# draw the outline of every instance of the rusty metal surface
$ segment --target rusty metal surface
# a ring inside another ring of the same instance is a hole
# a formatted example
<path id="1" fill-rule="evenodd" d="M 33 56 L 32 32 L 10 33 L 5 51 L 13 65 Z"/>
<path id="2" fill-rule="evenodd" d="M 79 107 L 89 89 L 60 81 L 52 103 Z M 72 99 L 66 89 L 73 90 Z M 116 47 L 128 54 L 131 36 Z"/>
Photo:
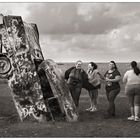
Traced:
<path id="1" fill-rule="evenodd" d="M 7 53 L 7 57 L 10 59 L 11 65 L 12 67 L 10 72 L 9 73 L 9 80 L 8 80 L 14 102 L 20 117 L 21 121 L 28 119 L 42 120 L 43 118 L 41 113 L 39 112 L 46 112 L 46 107 L 44 103 L 41 89 L 39 80 L 34 62 L 34 58 L 39 57 L 34 54 L 33 55 L 33 50 L 39 49 L 37 50 L 41 51 L 40 46 L 38 46 L 38 43 L 34 49 L 34 44 L 29 44 L 30 41 L 35 43 L 35 35 L 30 38 L 26 36 L 26 33 L 30 35 L 31 30 L 34 34 L 33 30 L 35 29 L 31 28 L 30 31 L 25 32 L 24 25 L 21 17 L 17 16 L 5 16 L 4 18 L 3 16 L 4 24 L 0 26 L 2 27 L 0 29 L 0 33 L 2 37 L 2 44 L 5 49 Z"/>
<path id="2" fill-rule="evenodd" d="M 57 98 L 62 112 L 64 112 L 64 113 L 66 117 L 65 119 L 70 122 L 77 121 L 78 119 L 78 113 L 77 111 L 74 103 L 69 90 L 67 85 L 64 79 L 61 69 L 59 69 L 57 65 L 53 60 L 48 59 L 44 61 L 40 64 L 40 68 L 43 68 L 45 71 L 47 77 L 50 83 L 51 87 L 53 91 L 54 97 L 56 97 Z"/>

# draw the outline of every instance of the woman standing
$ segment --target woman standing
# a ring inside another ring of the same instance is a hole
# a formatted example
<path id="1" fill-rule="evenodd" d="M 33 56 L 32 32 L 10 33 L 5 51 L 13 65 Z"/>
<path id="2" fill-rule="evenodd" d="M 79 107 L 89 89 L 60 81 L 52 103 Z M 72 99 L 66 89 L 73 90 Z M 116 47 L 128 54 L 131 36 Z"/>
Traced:
<path id="1" fill-rule="evenodd" d="M 93 89 L 89 90 L 90 101 L 91 107 L 85 110 L 92 112 L 98 111 L 97 110 L 97 103 L 98 93 L 98 89 L 100 89 L 101 85 L 100 78 L 100 74 L 98 70 L 97 69 L 97 65 L 95 63 L 91 62 L 88 64 L 88 69 L 87 71 L 89 82 L 93 87 Z"/>
<path id="2" fill-rule="evenodd" d="M 120 87 L 119 82 L 121 78 L 121 76 L 120 72 L 119 72 L 115 62 L 114 61 L 110 61 L 109 65 L 109 69 L 105 74 L 106 85 L 105 90 L 106 88 L 106 94 L 109 104 L 109 106 L 107 112 L 108 113 L 106 117 L 105 118 L 115 117 L 115 104 L 114 102 L 116 98 L 120 91 Z"/>
<path id="3" fill-rule="evenodd" d="M 79 104 L 79 100 L 82 88 L 84 83 L 87 78 L 86 79 L 87 75 L 86 73 L 82 68 L 82 60 L 81 62 L 80 60 L 76 62 L 75 67 L 72 67 L 67 70 L 66 70 L 65 74 L 65 78 L 68 84 L 69 88 L 70 91 L 75 104 L 78 109 Z"/>
<path id="4" fill-rule="evenodd" d="M 123 78 L 123 82 L 126 83 L 125 90 L 125 92 L 128 98 L 130 106 L 131 115 L 132 116 L 128 117 L 128 121 L 129 120 L 139 121 L 140 120 L 138 116 L 139 115 L 140 101 L 140 70 L 137 66 L 137 62 L 133 61 L 131 63 L 131 70 L 129 70 L 125 73 Z"/>

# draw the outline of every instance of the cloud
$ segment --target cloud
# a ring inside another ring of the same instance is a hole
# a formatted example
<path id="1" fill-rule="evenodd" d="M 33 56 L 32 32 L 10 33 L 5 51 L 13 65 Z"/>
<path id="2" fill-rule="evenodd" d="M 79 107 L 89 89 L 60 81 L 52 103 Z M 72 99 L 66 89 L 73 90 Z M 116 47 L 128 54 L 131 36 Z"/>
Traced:
<path id="1" fill-rule="evenodd" d="M 93 34 L 65 34 L 48 34 L 40 38 L 44 38 L 44 44 L 41 43 L 42 49 L 45 57 L 54 59 L 56 61 L 60 60 L 61 61 L 75 61 L 79 59 L 81 59 L 85 61 L 93 61 L 91 60 L 100 61 L 107 61 L 111 60 L 120 61 L 131 61 L 131 59 L 136 60 L 140 59 L 139 58 L 140 46 L 139 48 L 140 40 L 140 28 L 139 24 L 134 24 L 134 26 L 129 25 L 125 26 L 120 27 L 122 28 L 115 29 L 105 34 L 101 34 L 97 35 Z"/>
<path id="2" fill-rule="evenodd" d="M 122 19 L 118 18 L 108 12 L 112 10 L 111 7 L 111 3 L 108 7 L 108 4 L 100 3 L 73 3 L 39 3 L 29 6 L 28 10 L 30 10 L 30 16 L 26 19 L 32 21 L 38 24 L 40 32 L 42 33 L 55 34 L 70 34 L 74 33 L 85 34 L 100 34 L 108 32 L 113 29 L 116 28 L 122 24 Z"/>
<path id="3" fill-rule="evenodd" d="M 42 49 L 45 58 L 50 58 L 56 61 L 75 61 L 79 59 L 86 61 L 93 61 L 91 60 L 100 61 L 107 61 L 111 60 L 120 61 L 139 60 L 139 56 L 140 46 L 139 48 L 140 40 L 140 10 L 140 3 L 2 3 L 0 6 L 0 11 L 5 15 L 17 15 L 22 16 L 23 20 L 30 23 L 32 22 L 37 24 L 40 34 L 40 42 Z"/>
<path id="4" fill-rule="evenodd" d="M 29 19 L 38 24 L 39 28 L 42 34 L 43 33 L 73 33 L 74 30 L 75 32 L 76 21 L 77 19 L 75 18 L 77 13 L 77 11 L 76 4 L 68 3 L 70 4 L 64 3 L 39 3 L 41 4 L 36 3 L 38 4 L 32 4 L 34 5 L 28 8 L 32 11 L 31 12 Z"/>
<path id="5" fill-rule="evenodd" d="M 23 20 L 26 18 L 26 15 L 27 17 L 30 12 L 26 9 L 30 4 L 31 3 L 0 3 L 0 11 L 2 14 L 6 16 L 9 15 L 22 16 Z"/>

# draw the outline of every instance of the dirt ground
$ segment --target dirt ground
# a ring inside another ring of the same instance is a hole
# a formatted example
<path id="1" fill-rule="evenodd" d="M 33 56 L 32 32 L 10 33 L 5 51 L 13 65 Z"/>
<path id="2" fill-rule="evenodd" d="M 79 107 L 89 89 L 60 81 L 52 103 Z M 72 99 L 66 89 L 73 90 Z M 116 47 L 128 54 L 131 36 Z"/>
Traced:
<path id="1" fill-rule="evenodd" d="M 104 119 L 104 114 L 106 113 L 107 105 L 107 100 L 105 96 L 100 94 L 98 102 L 99 108 L 99 110 L 98 111 L 93 113 L 85 111 L 85 109 L 89 107 L 89 99 L 88 94 L 86 94 L 82 93 L 80 100 L 80 104 L 79 113 L 80 117 L 78 122 L 71 123 L 65 122 L 47 122 L 43 123 L 31 122 L 25 122 L 21 123 L 18 118 L 18 116 L 14 107 L 13 102 L 6 84 L 0 84 L 0 137 L 54 137 L 98 137 L 102 138 L 107 137 L 140 137 L 140 122 L 135 122 L 129 121 L 128 122 L 126 118 L 130 115 L 129 112 L 128 104 L 127 99 L 123 96 L 119 96 L 116 100 L 116 110 L 117 114 L 116 118 L 112 119 Z"/>

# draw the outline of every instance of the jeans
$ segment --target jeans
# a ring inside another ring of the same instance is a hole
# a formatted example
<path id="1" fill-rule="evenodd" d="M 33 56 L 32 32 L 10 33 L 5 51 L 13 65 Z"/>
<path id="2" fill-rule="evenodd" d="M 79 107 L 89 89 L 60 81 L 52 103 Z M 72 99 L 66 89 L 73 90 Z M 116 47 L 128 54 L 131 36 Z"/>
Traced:
<path id="1" fill-rule="evenodd" d="M 119 93 L 120 92 L 120 88 L 116 89 L 109 91 L 106 90 L 106 94 L 109 104 L 108 110 L 107 110 L 109 115 L 114 116 L 115 116 L 115 105 L 114 100 L 115 102 L 116 97 Z"/>
<path id="2" fill-rule="evenodd" d="M 74 85 L 69 84 L 68 87 L 69 85 L 69 89 L 71 93 L 72 97 L 76 107 L 80 106 L 79 105 L 79 100 L 82 88 L 82 84 L 78 84 L 74 86 Z"/>

